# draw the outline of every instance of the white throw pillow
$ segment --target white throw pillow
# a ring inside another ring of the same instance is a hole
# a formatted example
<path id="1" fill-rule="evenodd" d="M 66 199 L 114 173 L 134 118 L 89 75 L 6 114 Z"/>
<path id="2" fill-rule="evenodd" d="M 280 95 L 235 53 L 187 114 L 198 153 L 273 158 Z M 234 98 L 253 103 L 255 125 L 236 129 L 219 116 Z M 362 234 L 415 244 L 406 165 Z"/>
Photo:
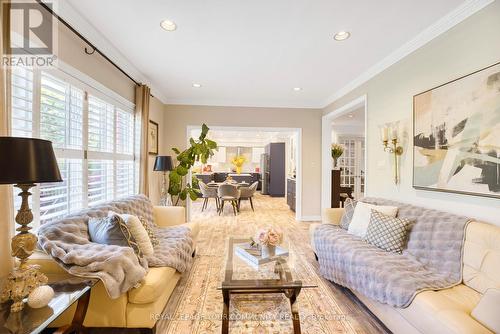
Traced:
<path id="1" fill-rule="evenodd" d="M 371 217 L 371 209 L 375 210 L 387 216 L 396 217 L 398 211 L 398 207 L 390 206 L 381 206 L 369 204 L 358 201 L 350 224 L 348 230 L 349 233 L 363 238 L 365 237 L 367 232 Z"/>
<path id="2" fill-rule="evenodd" d="M 154 249 L 152 243 L 146 230 L 142 224 L 139 218 L 133 215 L 127 214 L 119 214 L 113 211 L 109 211 L 108 216 L 117 215 L 121 217 L 125 223 L 129 230 L 131 234 L 141 251 L 144 256 L 152 256 L 154 253 Z"/>
<path id="3" fill-rule="evenodd" d="M 491 288 L 487 290 L 471 313 L 472 317 L 482 324 L 490 330 L 495 333 L 500 333 L 500 289 Z"/>

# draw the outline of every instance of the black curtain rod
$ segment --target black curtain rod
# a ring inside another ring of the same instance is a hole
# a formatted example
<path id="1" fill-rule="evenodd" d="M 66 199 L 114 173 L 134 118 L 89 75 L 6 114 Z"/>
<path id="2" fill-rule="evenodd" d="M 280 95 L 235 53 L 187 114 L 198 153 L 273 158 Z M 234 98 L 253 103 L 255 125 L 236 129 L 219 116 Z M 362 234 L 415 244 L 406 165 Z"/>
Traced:
<path id="1" fill-rule="evenodd" d="M 114 62 L 96 47 L 87 39 L 82 35 L 66 21 L 54 12 L 53 10 L 40 0 L 35 0 L 44 8 L 54 17 L 62 23 L 76 35 L 93 49 L 90 53 L 85 47 L 85 54 L 91 55 L 96 52 L 102 56 L 106 60 L 132 81 L 137 85 L 142 85 L 137 81 Z"/>

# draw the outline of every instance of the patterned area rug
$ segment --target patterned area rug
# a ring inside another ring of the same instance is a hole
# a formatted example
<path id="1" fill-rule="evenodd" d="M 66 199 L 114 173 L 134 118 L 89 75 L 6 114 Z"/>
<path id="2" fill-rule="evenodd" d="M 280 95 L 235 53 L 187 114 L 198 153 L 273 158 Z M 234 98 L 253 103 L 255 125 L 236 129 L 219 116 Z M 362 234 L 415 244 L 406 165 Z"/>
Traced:
<path id="1" fill-rule="evenodd" d="M 308 223 L 295 221 L 293 212 L 288 209 L 283 198 L 273 198 L 265 196 L 258 196 L 255 201 L 255 212 L 251 211 L 250 207 L 242 203 L 241 213 L 235 217 L 229 209 L 222 216 L 218 216 L 212 203 L 205 212 L 201 212 L 201 203 L 195 203 L 193 219 L 201 224 L 196 256 L 191 270 L 182 277 L 157 325 L 157 333 L 221 333 L 222 295 L 218 288 L 222 281 L 225 265 L 226 240 L 229 236 L 246 238 L 254 235 L 258 228 L 272 225 L 280 227 L 284 231 L 290 246 L 295 254 L 293 269 L 294 278 L 301 280 L 305 283 L 317 285 L 317 288 L 303 289 L 298 297 L 298 306 L 300 313 L 302 333 L 382 333 L 386 331 L 367 311 L 348 296 L 343 289 L 321 278 L 318 273 L 318 266 L 308 242 Z M 230 333 L 293 333 L 289 300 L 281 294 L 267 294 L 265 295 L 238 295 L 231 298 L 230 319 Z"/>

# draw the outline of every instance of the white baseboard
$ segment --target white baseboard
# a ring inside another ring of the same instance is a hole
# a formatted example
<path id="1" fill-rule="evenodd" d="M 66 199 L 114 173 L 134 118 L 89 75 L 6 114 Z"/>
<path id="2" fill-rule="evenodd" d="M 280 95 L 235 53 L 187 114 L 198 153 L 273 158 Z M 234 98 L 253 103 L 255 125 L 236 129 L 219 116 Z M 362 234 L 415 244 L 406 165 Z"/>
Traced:
<path id="1" fill-rule="evenodd" d="M 306 222 L 315 222 L 323 220 L 321 216 L 302 216 L 299 221 Z"/>

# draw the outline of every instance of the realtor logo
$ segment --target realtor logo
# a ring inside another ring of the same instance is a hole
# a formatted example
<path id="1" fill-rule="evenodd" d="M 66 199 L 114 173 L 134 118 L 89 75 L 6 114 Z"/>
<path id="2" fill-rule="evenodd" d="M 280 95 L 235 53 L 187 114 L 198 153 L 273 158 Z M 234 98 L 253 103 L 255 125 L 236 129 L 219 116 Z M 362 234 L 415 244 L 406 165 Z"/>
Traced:
<path id="1" fill-rule="evenodd" d="M 55 55 L 55 47 L 57 43 L 57 22 L 47 8 L 52 12 L 53 3 L 44 2 L 45 8 L 38 2 L 17 0 L 9 3 L 2 1 L 3 12 L 9 14 L 10 28 L 9 38 L 10 46 L 9 54 L 2 59 L 2 65 L 9 66 L 46 67 L 53 66 L 57 58 Z"/>

